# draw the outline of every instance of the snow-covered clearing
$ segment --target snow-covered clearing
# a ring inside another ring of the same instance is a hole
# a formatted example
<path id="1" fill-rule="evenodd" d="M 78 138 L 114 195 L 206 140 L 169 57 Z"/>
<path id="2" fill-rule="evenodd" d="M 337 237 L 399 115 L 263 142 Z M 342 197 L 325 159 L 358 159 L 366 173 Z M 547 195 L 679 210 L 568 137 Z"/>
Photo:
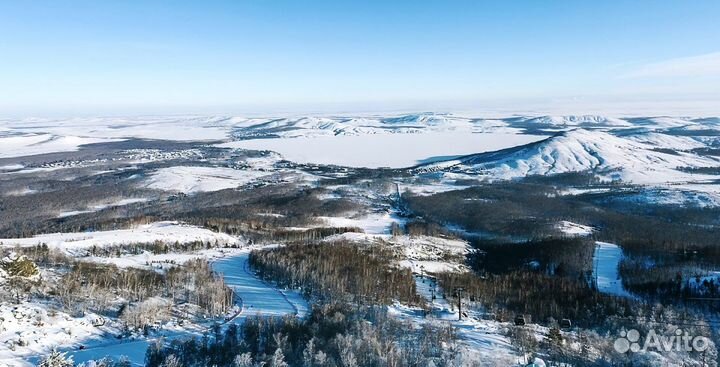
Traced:
<path id="1" fill-rule="evenodd" d="M 4 193 L 5 196 L 21 196 L 33 194 L 39 191 L 28 188 L 24 188 L 24 189 L 9 191 Z"/>
<path id="2" fill-rule="evenodd" d="M 469 243 L 463 240 L 426 236 L 405 236 L 395 236 L 385 240 L 387 244 L 402 254 L 405 260 L 400 261 L 399 266 L 408 268 L 416 274 L 423 274 L 445 272 L 463 272 L 468 270 L 464 264 L 465 260 L 465 256 L 468 252 L 470 247 Z"/>
<path id="3" fill-rule="evenodd" d="M 352 218 L 342 217 L 327 217 L 323 216 L 317 217 L 324 225 L 332 227 L 356 227 L 362 229 L 365 234 L 374 235 L 386 235 L 390 234 L 390 228 L 393 222 L 394 223 L 402 224 L 405 220 L 390 212 L 383 211 Z"/>
<path id="4" fill-rule="evenodd" d="M 399 188 L 401 192 L 406 192 L 408 191 L 415 195 L 424 196 L 428 196 L 440 193 L 457 190 L 462 190 L 471 186 L 457 185 L 454 180 L 449 180 L 443 177 L 443 180 L 437 182 L 417 184 L 415 183 L 403 183 Z"/>
<path id="5" fill-rule="evenodd" d="M 262 180 L 297 182 L 309 178 L 299 173 L 290 171 L 284 172 L 275 172 L 250 168 L 239 169 L 224 167 L 178 166 L 162 168 L 151 174 L 149 178 L 142 184 L 145 188 L 174 192 L 192 193 L 213 191 L 234 188 Z"/>
<path id="6" fill-rule="evenodd" d="M 623 253 L 621 248 L 617 245 L 604 242 L 596 242 L 596 247 L 594 253 L 594 269 L 598 290 L 601 292 L 624 297 L 633 297 L 629 292 L 624 289 L 618 267 L 623 258 Z"/>
<path id="7" fill-rule="evenodd" d="M 456 305 L 452 305 L 442 297 L 442 291 L 431 278 L 415 276 L 417 293 L 431 304 L 431 313 L 424 318 L 422 310 L 396 304 L 390 307 L 390 311 L 398 317 L 420 324 L 431 322 L 444 322 L 452 326 L 457 332 L 461 345 L 469 351 L 476 361 L 480 361 L 482 366 L 509 366 L 516 365 L 520 358 L 506 334 L 511 324 L 488 320 L 482 320 L 481 315 L 472 310 L 463 310 L 467 315 L 462 320 L 458 320 L 458 313 Z M 437 297 L 432 299 L 433 294 Z"/>
<path id="8" fill-rule="evenodd" d="M 146 182 L 145 186 L 148 188 L 169 191 L 189 193 L 211 191 L 215 191 L 237 187 L 251 182 L 261 177 L 268 175 L 267 172 L 240 170 L 224 167 L 177 166 L 173 167 L 162 168 L 152 174 Z"/>
<path id="9" fill-rule="evenodd" d="M 221 144 L 220 147 L 259 150 L 269 150 L 277 152 L 290 161 L 301 163 L 336 165 L 342 166 L 375 168 L 384 167 L 401 168 L 476 153 L 493 151 L 526 144 L 547 138 L 543 136 L 501 133 L 437 132 L 413 134 L 387 134 L 344 136 L 303 137 L 279 139 L 266 139 L 244 140 Z"/>
<path id="10" fill-rule="evenodd" d="M 109 325 L 95 326 L 103 318 L 90 312 L 83 317 L 72 317 L 66 313 L 54 311 L 50 312 L 45 304 L 23 302 L 16 305 L 4 304 L 0 305 L 0 317 L 2 321 L 0 325 L 0 366 L 25 366 L 30 364 L 22 359 L 50 352 L 51 346 L 64 346 L 79 345 L 92 338 L 107 338 L 109 333 L 118 331 Z"/>
<path id="11" fill-rule="evenodd" d="M 19 170 L 25 167 L 21 164 L 8 164 L 10 165 L 6 165 L 0 166 L 0 171 L 10 171 Z"/>
<path id="12" fill-rule="evenodd" d="M 424 274 L 451 271 L 459 272 L 468 270 L 464 263 L 464 254 L 469 250 L 469 244 L 462 240 L 446 239 L 438 237 L 424 236 L 393 236 L 388 234 L 377 235 L 362 233 L 349 232 L 327 237 L 324 241 L 330 242 L 339 241 L 348 241 L 361 244 L 381 244 L 395 251 L 403 259 L 398 262 L 399 267 L 408 268 L 416 274 Z"/>
<path id="13" fill-rule="evenodd" d="M 334 227 L 353 227 L 362 229 L 364 233 L 349 232 L 327 237 L 325 241 L 331 242 L 343 240 L 356 243 L 381 244 L 394 250 L 402 259 L 397 265 L 410 269 L 416 274 L 435 273 L 445 271 L 466 271 L 464 264 L 464 257 L 469 248 L 469 244 L 464 240 L 427 236 L 392 235 L 391 227 L 394 222 L 402 226 L 406 220 L 392 211 L 379 211 L 373 213 L 352 217 L 317 217 L 323 225 Z"/>
<path id="14" fill-rule="evenodd" d="M 149 200 L 146 198 L 130 198 L 128 199 L 123 199 L 112 202 L 94 205 L 86 209 L 82 210 L 65 211 L 58 214 L 57 218 L 61 218 L 71 216 L 99 211 L 107 208 L 118 207 L 132 204 L 137 203 L 141 203 Z"/>
<path id="15" fill-rule="evenodd" d="M 589 194 L 597 194 L 610 192 L 615 189 L 607 188 L 566 188 L 564 189 L 558 190 L 557 194 L 563 196 L 567 195 L 570 196 Z"/>
<path id="16" fill-rule="evenodd" d="M 30 238 L 0 239 L 0 244 L 8 246 L 34 246 L 40 244 L 45 244 L 52 248 L 57 248 L 71 254 L 97 246 L 99 247 L 128 244 L 150 244 L 156 242 L 177 243 L 185 243 L 198 241 L 202 242 L 217 243 L 221 245 L 234 245 L 239 243 L 237 238 L 224 234 L 215 232 L 202 228 L 183 224 L 173 221 L 165 221 L 142 225 L 129 229 L 75 233 L 57 233 L 40 235 Z"/>
<path id="17" fill-rule="evenodd" d="M 572 236 L 587 236 L 592 234 L 595 230 L 593 227 L 572 222 L 568 221 L 562 221 L 556 225 L 556 229 L 565 234 Z"/>

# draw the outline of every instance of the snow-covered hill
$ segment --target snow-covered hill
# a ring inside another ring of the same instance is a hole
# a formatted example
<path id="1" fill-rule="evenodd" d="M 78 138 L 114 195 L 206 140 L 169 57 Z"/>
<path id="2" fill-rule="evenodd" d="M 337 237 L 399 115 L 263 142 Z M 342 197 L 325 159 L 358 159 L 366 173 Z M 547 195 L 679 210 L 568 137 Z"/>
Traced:
<path id="1" fill-rule="evenodd" d="M 421 170 L 449 170 L 479 175 L 495 179 L 508 179 L 533 175 L 547 175 L 571 172 L 593 171 L 607 180 L 618 180 L 641 184 L 673 183 L 701 179 L 702 176 L 684 172 L 678 168 L 720 167 L 720 160 L 714 157 L 696 155 L 686 151 L 703 145 L 689 138 L 652 133 L 621 137 L 607 132 L 595 130 L 579 129 L 561 133 L 540 142 L 496 152 L 472 155 L 459 159 L 442 162 L 420 167 Z"/>
<path id="2" fill-rule="evenodd" d="M 593 115 L 538 116 L 523 115 L 488 118 L 447 113 L 424 112 L 398 115 L 352 115 L 330 116 L 257 117 L 250 118 L 233 116 L 178 116 L 78 118 L 56 120 L 48 119 L 0 120 L 0 166 L 17 163 L 13 161 L 2 162 L 3 158 L 11 158 L 46 153 L 79 150 L 84 144 L 116 141 L 136 138 L 178 141 L 221 141 L 231 144 L 220 147 L 231 148 L 235 141 L 255 140 L 252 148 L 272 150 L 274 145 L 284 145 L 290 141 L 280 139 L 316 139 L 302 144 L 305 148 L 319 146 L 322 139 L 359 137 L 361 152 L 352 151 L 352 157 L 361 156 L 380 147 L 406 149 L 393 142 L 381 141 L 380 136 L 423 135 L 423 143 L 411 143 L 415 150 L 424 149 L 427 153 L 414 154 L 411 164 L 437 158 L 484 152 L 488 148 L 479 144 L 476 150 L 452 149 L 457 145 L 442 138 L 454 134 L 484 138 L 517 140 L 513 136 L 533 135 L 542 136 L 579 129 L 602 131 L 647 145 L 657 144 L 655 148 L 666 148 L 677 143 L 667 140 L 682 137 L 689 149 L 699 148 L 699 144 L 720 144 L 720 119 L 713 117 L 700 118 L 686 117 L 624 117 Z M 664 134 L 661 141 L 656 137 L 637 138 L 637 134 L 651 131 Z M 393 163 L 380 162 L 365 166 L 397 166 Z M 401 154 L 391 149 L 391 154 L 383 153 L 385 157 L 394 157 Z M 337 152 L 327 150 L 326 156 L 338 156 Z M 338 145 L 345 147 L 345 142 L 337 141 Z M 513 145 L 497 143 L 505 148 Z M 333 159 L 332 164 L 344 164 Z"/>
<path id="3" fill-rule="evenodd" d="M 541 116 L 524 119 L 524 123 L 531 126 L 564 127 L 628 127 L 633 125 L 629 122 L 619 118 L 595 115 L 570 115 L 568 116 Z"/>
<path id="4" fill-rule="evenodd" d="M 285 138 L 354 135 L 404 133 L 418 133 L 428 131 L 472 131 L 475 126 L 472 119 L 448 114 L 422 113 L 388 117 L 375 116 L 367 117 L 318 117 L 306 116 L 274 119 L 263 121 L 255 120 L 251 123 L 239 125 L 233 132 L 233 136 L 237 138 L 267 137 L 269 136 Z M 501 128 L 505 126 L 492 125 L 496 128 Z"/>

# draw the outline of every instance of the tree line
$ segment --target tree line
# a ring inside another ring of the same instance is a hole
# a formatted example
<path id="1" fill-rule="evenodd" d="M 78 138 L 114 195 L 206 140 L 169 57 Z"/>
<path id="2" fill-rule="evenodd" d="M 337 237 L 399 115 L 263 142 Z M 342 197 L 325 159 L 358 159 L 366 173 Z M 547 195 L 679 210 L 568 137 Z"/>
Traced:
<path id="1" fill-rule="evenodd" d="M 299 367 L 368 367 L 455 366 L 465 362 L 464 366 L 480 366 L 482 361 L 473 361 L 462 353 L 455 343 L 456 338 L 451 328 L 442 325 L 424 324 L 419 329 L 388 314 L 384 307 L 372 306 L 354 306 L 344 303 L 328 303 L 314 307 L 309 317 L 302 319 L 291 316 L 281 318 L 250 317 L 240 326 L 233 324 L 226 329 L 216 328 L 213 333 L 200 339 L 174 340 L 167 346 L 160 342 L 150 347 L 146 354 L 146 367 L 168 366 Z"/>
<path id="2" fill-rule="evenodd" d="M 354 243 L 339 241 L 331 243 L 301 244 L 292 244 L 271 249 L 253 251 L 250 255 L 249 261 L 252 268 L 257 270 L 261 277 L 272 280 L 283 286 L 302 289 L 305 295 L 312 299 L 327 301 L 344 299 L 362 303 L 389 304 L 394 300 L 413 305 L 421 304 L 421 300 L 416 292 L 414 279 L 410 270 L 397 267 L 394 263 L 395 254 L 389 249 L 378 246 L 360 246 Z"/>

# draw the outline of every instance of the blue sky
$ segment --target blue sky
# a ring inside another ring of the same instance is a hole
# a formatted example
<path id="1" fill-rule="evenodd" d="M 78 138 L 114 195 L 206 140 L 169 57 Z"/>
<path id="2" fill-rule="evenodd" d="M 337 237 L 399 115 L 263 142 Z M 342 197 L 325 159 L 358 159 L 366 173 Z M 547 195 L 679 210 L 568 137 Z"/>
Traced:
<path id="1" fill-rule="evenodd" d="M 525 110 L 531 106 L 620 106 L 629 110 L 651 105 L 704 107 L 720 105 L 720 1 L 702 1 L 348 1 L 62 1 L 24 1 L 0 0 L 0 114 L 87 114 L 299 111 L 330 110 L 497 108 Z"/>

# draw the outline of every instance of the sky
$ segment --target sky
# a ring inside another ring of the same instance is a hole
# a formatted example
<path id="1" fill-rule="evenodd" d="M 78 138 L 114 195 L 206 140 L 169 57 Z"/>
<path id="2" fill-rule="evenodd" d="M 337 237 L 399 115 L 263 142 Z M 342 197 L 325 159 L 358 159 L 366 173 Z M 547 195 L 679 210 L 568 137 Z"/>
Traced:
<path id="1" fill-rule="evenodd" d="M 670 1 L 520 1 L 422 1 L 267 0 L 189 1 L 32 1 L 0 0 L 0 115 L 194 113 L 271 113 L 275 111 L 329 112 L 399 110 L 502 110 L 507 111 L 556 110 L 570 113 L 609 110 L 619 113 L 720 114 L 720 0 Z"/>

